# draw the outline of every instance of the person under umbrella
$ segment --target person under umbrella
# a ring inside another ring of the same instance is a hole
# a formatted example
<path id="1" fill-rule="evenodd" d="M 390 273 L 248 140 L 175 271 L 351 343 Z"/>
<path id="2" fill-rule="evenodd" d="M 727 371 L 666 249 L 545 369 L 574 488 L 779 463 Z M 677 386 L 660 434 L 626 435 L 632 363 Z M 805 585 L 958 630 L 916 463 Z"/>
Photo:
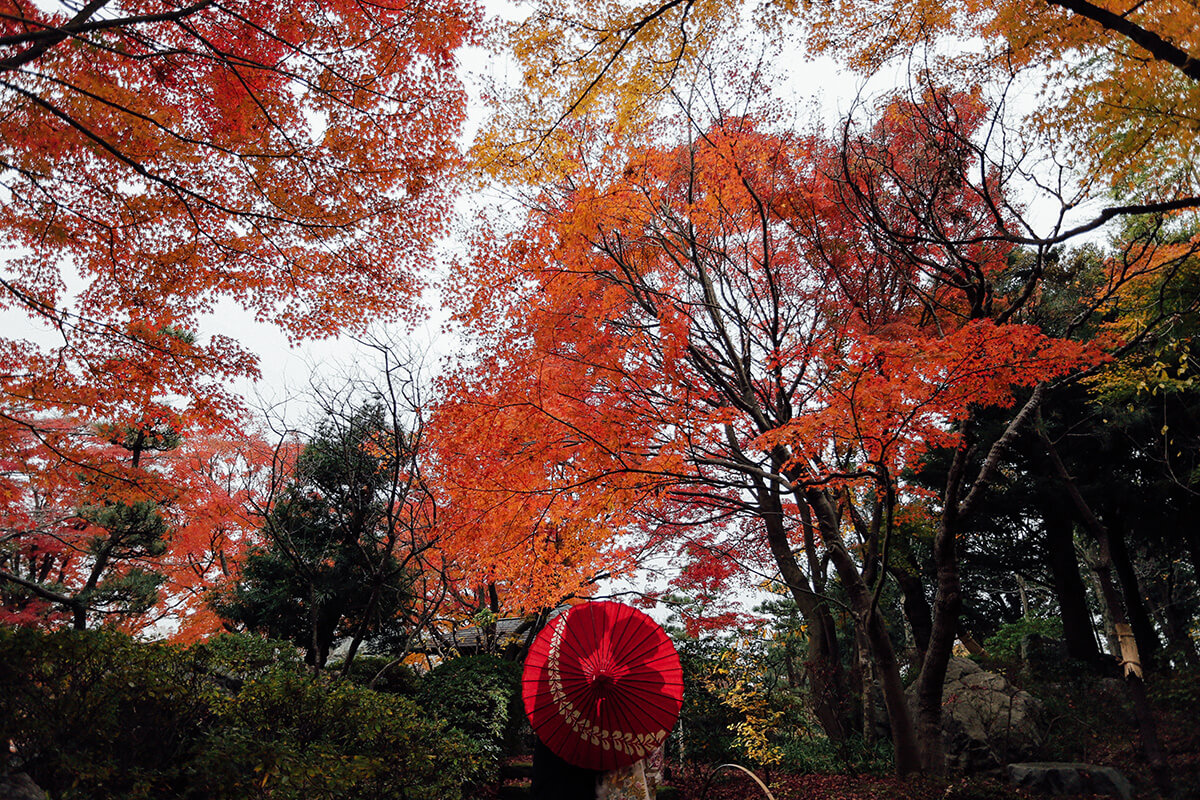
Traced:
<path id="1" fill-rule="evenodd" d="M 540 743 L 534 758 L 534 797 L 543 800 L 593 800 L 600 792 L 610 799 L 648 795 L 641 761 L 656 751 L 664 742 L 678 718 L 682 704 L 683 684 L 679 658 L 665 631 L 646 614 L 630 606 L 608 600 L 577 605 L 555 618 L 539 634 L 527 655 L 522 681 L 522 693 L 527 716 Z"/>

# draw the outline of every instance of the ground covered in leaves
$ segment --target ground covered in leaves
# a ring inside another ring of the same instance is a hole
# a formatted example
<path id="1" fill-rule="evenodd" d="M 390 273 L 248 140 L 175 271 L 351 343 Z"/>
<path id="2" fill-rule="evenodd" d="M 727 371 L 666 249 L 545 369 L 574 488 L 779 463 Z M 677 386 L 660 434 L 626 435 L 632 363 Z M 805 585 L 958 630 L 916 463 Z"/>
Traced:
<path id="1" fill-rule="evenodd" d="M 799 775 L 778 773 L 762 775 L 776 800 L 1013 800 L 1033 797 L 994 779 L 972 778 L 948 784 L 920 779 L 905 781 L 898 778 L 866 775 L 816 774 Z M 680 800 L 747 800 L 766 797 L 762 791 L 749 777 L 728 771 L 715 775 L 706 769 L 678 776 L 670 785 Z M 672 794 L 666 790 L 659 795 L 665 798 Z"/>
<path id="2" fill-rule="evenodd" d="M 896 777 L 866 774 L 800 774 L 760 770 L 756 773 L 765 781 L 776 800 L 1028 800 L 1045 797 L 1009 786 L 1003 775 L 980 775 L 943 782 L 924 779 L 902 780 Z M 1155 701 L 1158 729 L 1171 771 L 1177 800 L 1197 800 L 1200 796 L 1200 729 L 1195 724 L 1197 682 L 1194 675 L 1185 675 L 1157 687 Z M 1158 797 L 1135 727 L 1116 725 L 1092 729 L 1086 753 L 1088 762 L 1117 768 L 1133 783 L 1138 800 Z M 714 773 L 710 767 L 681 772 L 677 770 L 660 795 L 660 800 L 756 800 L 766 796 L 750 778 L 731 769 Z"/>

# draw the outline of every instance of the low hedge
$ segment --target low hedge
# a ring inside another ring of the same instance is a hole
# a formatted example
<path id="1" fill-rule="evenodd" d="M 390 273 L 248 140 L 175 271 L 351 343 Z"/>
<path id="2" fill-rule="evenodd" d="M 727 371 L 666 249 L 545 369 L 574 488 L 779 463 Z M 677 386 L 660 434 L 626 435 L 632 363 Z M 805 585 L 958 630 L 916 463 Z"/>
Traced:
<path id="1" fill-rule="evenodd" d="M 517 741 L 524 719 L 524 714 L 520 690 L 521 666 L 488 654 L 457 658 L 441 663 L 421 679 L 417 695 L 418 700 L 430 713 L 462 733 L 472 743 L 484 764 L 483 780 L 491 780 L 497 776 L 501 759 L 519 747 Z"/>
<path id="2" fill-rule="evenodd" d="M 139 642 L 121 634 L 99 631 L 45 633 L 24 629 L 1 629 L 0 634 L 0 741 L 12 742 L 14 752 L 0 754 L 0 772 L 24 771 L 51 795 L 62 800 L 175 797 L 196 800 L 347 798 L 371 797 L 386 800 L 426 800 L 462 797 L 463 788 L 482 773 L 482 757 L 464 735 L 429 717 L 410 699 L 378 693 L 349 682 L 308 676 L 297 663 L 292 649 L 249 637 L 224 638 L 186 649 L 165 644 Z"/>

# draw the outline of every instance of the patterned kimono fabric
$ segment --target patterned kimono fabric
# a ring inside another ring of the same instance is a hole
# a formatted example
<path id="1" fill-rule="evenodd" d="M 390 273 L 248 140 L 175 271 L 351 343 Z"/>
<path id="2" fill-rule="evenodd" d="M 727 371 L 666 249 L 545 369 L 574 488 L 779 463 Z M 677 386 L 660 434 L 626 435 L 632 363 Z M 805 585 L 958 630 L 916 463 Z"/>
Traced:
<path id="1" fill-rule="evenodd" d="M 661 776 L 663 761 L 663 749 L 659 748 L 647 758 L 625 767 L 604 773 L 597 780 L 597 800 L 655 800 L 657 786 Z"/>
<path id="2" fill-rule="evenodd" d="M 606 772 L 599 777 L 596 796 L 598 800 L 653 800 L 653 795 L 647 781 L 644 766 L 644 761 L 638 761 L 633 764 L 614 770 Z"/>

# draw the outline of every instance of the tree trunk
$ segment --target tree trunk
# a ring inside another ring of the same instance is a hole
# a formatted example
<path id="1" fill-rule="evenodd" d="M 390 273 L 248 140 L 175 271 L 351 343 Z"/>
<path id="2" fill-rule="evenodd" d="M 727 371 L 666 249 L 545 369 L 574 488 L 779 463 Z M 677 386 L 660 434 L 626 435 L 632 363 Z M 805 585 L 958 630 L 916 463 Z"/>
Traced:
<path id="1" fill-rule="evenodd" d="M 385 579 L 382 575 L 375 575 L 371 593 L 366 606 L 362 613 L 362 619 L 353 634 L 340 672 L 343 677 L 348 677 L 361 643 L 364 639 L 372 616 L 375 612 Z"/>
<path id="2" fill-rule="evenodd" d="M 319 629 L 319 607 L 317 603 L 315 586 L 310 583 L 309 587 L 309 634 L 306 646 L 306 655 L 305 660 L 313 669 L 314 673 L 318 675 L 325 661 L 319 657 L 320 644 Z"/>
<path id="3" fill-rule="evenodd" d="M 969 492 L 963 497 L 968 458 L 972 448 L 973 419 L 969 416 L 962 426 L 962 434 L 948 470 L 941 518 L 933 542 L 933 558 L 937 576 L 929 643 L 915 686 L 917 706 L 915 728 L 922 768 L 931 774 L 939 775 L 945 772 L 945 755 L 941 729 L 941 710 L 945 676 L 957 633 L 962 604 L 961 585 L 956 538 L 960 519 L 969 515 L 997 471 L 1002 454 L 1012 446 L 1021 429 L 1037 414 L 1044 397 L 1044 384 L 1038 384 L 1019 412 L 1010 421 L 1003 434 L 992 443 L 977 472 Z"/>
<path id="4" fill-rule="evenodd" d="M 1048 501 L 1042 504 L 1047 561 L 1051 571 L 1063 627 L 1063 632 L 1068 654 L 1072 658 L 1091 663 L 1098 663 L 1100 655 L 1087 602 L 1086 592 L 1075 551 L 1072 516 L 1058 504 Z"/>
<path id="5" fill-rule="evenodd" d="M 901 775 L 913 774 L 921 770 L 921 762 L 917 739 L 900 675 L 899 666 L 892 643 L 881 613 L 875 606 L 873 597 L 847 548 L 838 529 L 833 503 L 823 491 L 814 488 L 807 491 L 806 498 L 811 507 L 844 588 L 848 594 L 857 623 L 865 631 L 890 721 L 896 770 Z"/>
<path id="6" fill-rule="evenodd" d="M 82 630 L 86 629 L 86 613 L 91 597 L 99 583 L 102 575 L 106 569 L 117 544 L 120 540 L 119 536 L 110 532 L 108 540 L 99 548 L 85 585 L 75 596 L 72 606 L 73 629 Z"/>
<path id="7" fill-rule="evenodd" d="M 1173 787 L 1153 712 L 1146 690 L 1141 668 L 1134 669 L 1137 653 L 1136 646 L 1132 650 L 1135 660 L 1131 664 L 1123 642 L 1120 657 L 1124 666 L 1125 682 L 1142 736 L 1144 750 L 1157 786 L 1164 796 L 1172 796 Z M 1096 571 L 1105 603 L 1110 607 L 1118 632 L 1129 627 L 1122 605 L 1120 593 L 1111 577 L 1111 558 L 1105 541 L 1100 542 L 1101 559 Z"/>
<path id="8" fill-rule="evenodd" d="M 1120 583 L 1129 623 L 1132 628 L 1143 663 L 1150 669 L 1154 669 L 1161 645 L 1143 598 L 1141 589 L 1126 541 L 1125 517 L 1121 510 L 1105 515 L 1105 528 L 1107 532 L 1109 551 L 1111 555 L 1110 563 Z"/>
<path id="9" fill-rule="evenodd" d="M 916 684 L 916 712 L 915 729 L 920 748 L 920 761 L 922 769 L 928 774 L 941 775 L 945 770 L 945 752 L 941 729 L 941 712 L 943 688 L 948 664 L 957 634 L 958 620 L 962 605 L 961 588 L 955 549 L 954 534 L 943 521 L 935 538 L 934 553 L 937 570 L 937 588 L 933 605 L 933 614 L 929 643 Z"/>
<path id="10" fill-rule="evenodd" d="M 86 629 L 86 606 L 82 603 L 76 603 L 71 606 L 72 614 L 72 629 L 81 631 Z"/>
<path id="11" fill-rule="evenodd" d="M 957 634 L 962 603 L 960 578 L 958 566 L 956 536 L 963 478 L 966 468 L 968 449 L 968 427 L 952 459 L 943 496 L 944 505 L 933 543 L 933 558 L 936 571 L 936 582 L 929 642 L 915 685 L 916 702 L 915 727 L 920 750 L 921 767 L 927 774 L 942 775 L 945 771 L 945 750 L 941 728 L 941 707 L 946 672 Z M 991 456 L 1001 444 L 999 439 L 993 446 Z M 1013 430 L 1018 415 L 1008 430 Z"/>
<path id="12" fill-rule="evenodd" d="M 863 744 L 869 747 L 874 744 L 875 740 L 876 717 L 874 688 L 876 684 L 872 661 L 870 657 L 870 648 L 865 633 L 861 628 L 856 626 L 856 658 L 859 675 L 859 688 L 861 699 L 861 729 Z"/>
<path id="13" fill-rule="evenodd" d="M 814 710 L 827 736 L 836 743 L 847 740 L 851 728 L 849 717 L 846 682 L 840 659 L 840 652 L 834 620 L 823 600 L 810 603 L 811 607 L 805 616 L 808 621 L 809 637 L 809 656 L 804 665 L 814 704 Z"/>
<path id="14" fill-rule="evenodd" d="M 917 566 L 910 553 L 905 553 L 901 563 L 889 565 L 888 573 L 895 579 L 903 597 L 903 609 L 912 633 L 916 650 L 915 665 L 919 668 L 924 658 L 929 641 L 932 627 L 932 609 L 925 593 L 924 585 L 919 575 Z"/>
<path id="15" fill-rule="evenodd" d="M 783 519 L 782 507 L 778 497 L 763 487 L 759 488 L 758 497 L 770 547 L 780 573 L 808 626 L 809 657 L 805 666 L 809 681 L 814 712 L 826 735 L 835 742 L 843 742 L 847 737 L 850 729 L 846 717 L 846 687 L 841 667 L 835 628 L 832 616 L 824 600 L 813 592 L 791 549 Z"/>
<path id="16" fill-rule="evenodd" d="M 1083 497 L 1060 457 L 1056 448 L 1043 429 L 1039 425 L 1038 432 L 1057 475 L 1064 485 L 1082 523 L 1096 539 L 1099 553 L 1093 568 L 1097 577 L 1104 603 L 1112 616 L 1117 632 L 1121 637 L 1119 655 L 1124 671 L 1126 685 L 1140 730 L 1144 751 L 1159 791 L 1165 796 L 1173 795 L 1172 781 L 1145 686 L 1136 640 L 1132 633 L 1122 598 L 1111 576 L 1113 561 L 1109 531 L 1096 515 Z"/>
<path id="17" fill-rule="evenodd" d="M 337 625 L 342 615 L 342 605 L 330 602 L 323 605 L 318 601 L 316 585 L 310 585 L 309 600 L 312 608 L 310 615 L 310 639 L 307 646 L 306 661 L 313 667 L 314 673 L 319 674 L 326 665 Z"/>
<path id="18" fill-rule="evenodd" d="M 1107 653 L 1119 658 L 1120 650 L 1120 644 L 1112 614 L 1106 601 L 1099 574 L 1096 568 L 1097 559 L 1088 549 L 1081 553 L 1088 565 L 1088 573 L 1090 577 L 1090 587 L 1100 608 L 1104 642 L 1107 648 Z"/>

